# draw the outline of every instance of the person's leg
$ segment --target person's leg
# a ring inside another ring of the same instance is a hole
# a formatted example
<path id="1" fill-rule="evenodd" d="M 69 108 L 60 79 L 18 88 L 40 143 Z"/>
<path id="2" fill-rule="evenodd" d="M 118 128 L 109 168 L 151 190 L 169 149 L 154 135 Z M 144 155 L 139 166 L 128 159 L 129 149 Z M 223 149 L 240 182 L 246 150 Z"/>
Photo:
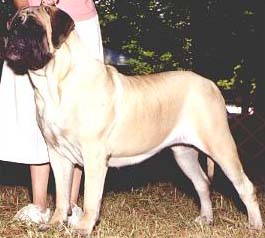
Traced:
<path id="1" fill-rule="evenodd" d="M 80 185 L 82 174 L 82 169 L 78 166 L 77 165 L 74 169 L 73 180 L 71 192 L 71 203 L 77 204 L 78 200 Z"/>
<path id="2" fill-rule="evenodd" d="M 35 205 L 40 208 L 41 212 L 45 212 L 47 207 L 47 192 L 48 184 L 50 169 L 50 165 L 51 164 L 47 163 L 46 164 L 36 165 L 30 165 L 30 169 L 32 185 L 33 203 Z"/>
<path id="3" fill-rule="evenodd" d="M 28 223 L 28 224 L 35 223 L 39 224 L 44 223 L 48 223 L 50 219 L 51 213 L 50 209 L 48 208 L 47 207 L 47 192 L 48 184 L 50 169 L 50 163 L 46 163 L 44 164 L 36 165 L 31 164 L 30 167 L 30 173 L 31 175 L 32 187 L 33 203 L 29 204 L 18 211 L 14 217 L 15 220 L 20 220 L 20 221 Z"/>
<path id="4" fill-rule="evenodd" d="M 30 165 L 30 169 L 32 184 L 33 204 L 39 208 L 41 212 L 46 212 L 47 204 L 47 192 L 48 182 L 50 170 L 50 165 L 51 164 L 47 163 L 46 164 L 36 165 Z M 74 217 L 80 213 L 81 213 L 80 209 L 76 207 L 78 200 L 79 192 L 82 173 L 82 169 L 80 167 L 76 166 L 74 170 L 72 187 L 71 192 L 71 202 L 73 205 L 73 213 Z M 71 218 L 74 219 L 76 218 Z"/>
<path id="5" fill-rule="evenodd" d="M 71 193 L 70 202 L 71 200 L 72 215 L 68 217 L 68 224 L 72 226 L 76 224 L 80 219 L 81 216 L 82 218 L 83 213 L 82 209 L 77 205 L 78 203 L 78 199 L 79 195 L 80 185 L 82 174 L 82 168 L 78 166 L 75 166 L 73 175 L 73 179 Z"/>

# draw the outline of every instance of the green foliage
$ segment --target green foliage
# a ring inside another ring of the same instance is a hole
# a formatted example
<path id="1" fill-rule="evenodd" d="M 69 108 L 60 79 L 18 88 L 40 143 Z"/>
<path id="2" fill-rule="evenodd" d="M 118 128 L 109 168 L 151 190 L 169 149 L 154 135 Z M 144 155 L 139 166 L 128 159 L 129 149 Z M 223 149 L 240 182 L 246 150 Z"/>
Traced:
<path id="1" fill-rule="evenodd" d="M 258 77 L 264 79 L 264 77 L 258 76 L 262 70 L 264 60 L 256 59 L 262 50 L 258 45 L 265 44 L 261 36 L 265 29 L 259 26 L 260 16 L 264 15 L 264 5 L 256 1 L 247 1 L 235 0 L 231 1 L 211 0 L 194 1 L 184 0 L 148 0 L 144 1 L 126 0 L 105 0 L 98 3 L 97 8 L 100 16 L 104 43 L 105 47 L 116 50 L 130 57 L 129 63 L 132 74 L 144 74 L 177 69 L 191 69 L 207 77 L 215 80 L 221 89 L 228 91 L 236 90 L 245 94 L 254 94 Z M 256 39 L 261 39 L 260 44 L 256 44 Z M 261 66 L 256 67 L 257 63 Z"/>
<path id="2" fill-rule="evenodd" d="M 216 82 L 218 86 L 224 90 L 230 90 L 234 87 L 235 83 L 235 79 L 233 76 L 232 78 L 226 79 L 221 79 Z"/>
<path id="3" fill-rule="evenodd" d="M 191 13 L 192 34 L 193 68 L 198 72 L 209 78 L 218 79 L 217 83 L 223 90 L 236 92 L 237 95 L 243 96 L 252 100 L 259 81 L 264 83 L 264 21 L 261 21 L 261 16 L 264 16 L 264 2 L 260 1 L 245 1 L 235 0 L 231 1 L 225 0 L 207 0 L 203 1 L 193 1 Z"/>
<path id="4" fill-rule="evenodd" d="M 114 49 L 122 52 L 130 57 L 129 63 L 131 67 L 131 73 L 142 74 L 158 72 L 168 70 L 175 70 L 179 68 L 191 68 L 191 54 L 192 50 L 189 26 L 190 26 L 190 15 L 188 5 L 183 1 L 158 1 L 154 0 L 144 1 L 132 1 L 116 0 L 114 1 L 100 1 L 97 6 L 101 21 L 102 31 L 105 47 Z"/>
<path id="5" fill-rule="evenodd" d="M 172 53 L 168 52 L 164 52 L 160 57 L 160 59 L 162 62 L 166 62 L 172 59 Z"/>
<path id="6" fill-rule="evenodd" d="M 241 91 L 247 94 L 254 94 L 256 87 L 256 78 L 252 78 L 248 80 L 244 80 L 244 74 L 242 74 L 242 71 L 246 70 L 245 67 L 244 63 L 242 60 L 240 63 L 236 64 L 233 68 L 233 76 L 229 78 L 225 79 L 220 79 L 216 82 L 219 87 L 223 90 L 234 90 Z"/>

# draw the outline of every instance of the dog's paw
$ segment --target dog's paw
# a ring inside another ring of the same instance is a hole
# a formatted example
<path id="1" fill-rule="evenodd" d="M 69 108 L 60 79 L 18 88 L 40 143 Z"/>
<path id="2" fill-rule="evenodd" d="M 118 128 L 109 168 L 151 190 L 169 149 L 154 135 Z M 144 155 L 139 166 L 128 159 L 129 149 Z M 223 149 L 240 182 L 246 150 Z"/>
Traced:
<path id="1" fill-rule="evenodd" d="M 255 220 L 251 222 L 249 222 L 249 229 L 252 230 L 256 230 L 257 231 L 262 230 L 263 226 L 262 220 L 256 219 L 258 220 Z"/>
<path id="2" fill-rule="evenodd" d="M 49 223 L 50 225 L 54 225 L 63 224 L 67 222 L 67 211 L 63 211 L 62 209 L 56 209 Z"/>
<path id="3" fill-rule="evenodd" d="M 85 229 L 74 229 L 72 228 L 71 230 L 72 234 L 78 237 L 82 237 L 82 238 L 84 237 L 89 238 L 87 237 L 91 237 L 91 231 L 90 233 Z"/>
<path id="4" fill-rule="evenodd" d="M 58 231 L 63 231 L 67 225 L 66 223 L 58 224 L 60 223 L 57 223 L 53 224 L 43 224 L 39 225 L 38 230 L 41 232 L 47 232 L 49 230 L 56 229 Z"/>
<path id="5" fill-rule="evenodd" d="M 79 237 L 90 237 L 91 234 L 93 229 L 80 228 L 76 227 L 71 227 L 71 230 L 72 234 L 73 234 Z"/>
<path id="6" fill-rule="evenodd" d="M 212 217 L 202 216 L 201 215 L 199 216 L 195 219 L 195 222 L 201 225 L 213 225 L 213 219 Z"/>
<path id="7" fill-rule="evenodd" d="M 72 226 L 72 232 L 75 234 L 81 235 L 83 238 L 83 236 L 88 237 L 90 236 L 93 230 L 94 226 L 96 222 L 92 219 L 89 219 L 88 216 L 84 215 L 78 222 L 78 223 Z"/>
<path id="8" fill-rule="evenodd" d="M 45 232 L 49 230 L 49 228 L 50 230 L 52 226 L 49 224 L 41 224 L 40 226 L 39 224 L 38 230 L 42 232 Z"/>

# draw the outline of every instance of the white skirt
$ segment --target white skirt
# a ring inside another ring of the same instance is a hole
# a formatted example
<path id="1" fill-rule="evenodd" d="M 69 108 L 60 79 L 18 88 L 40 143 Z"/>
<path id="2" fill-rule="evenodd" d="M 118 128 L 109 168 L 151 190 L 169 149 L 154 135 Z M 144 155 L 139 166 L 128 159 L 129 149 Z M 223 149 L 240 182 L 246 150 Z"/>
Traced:
<path id="1" fill-rule="evenodd" d="M 27 75 L 20 76 L 14 74 L 12 70 L 4 62 L 2 73 L 0 88 L 0 160 L 26 164 L 40 164 L 49 162 L 49 159 L 46 145 L 36 121 L 36 110 L 34 98 L 34 92 Z M 89 20 L 78 22 L 76 24 L 76 29 L 82 39 L 87 46 L 89 55 L 94 57 L 103 61 L 103 50 L 99 22 L 97 16 Z"/>
<path id="2" fill-rule="evenodd" d="M 14 74 L 12 70 L 4 62 L 0 86 L 0 160 L 29 164 L 40 164 L 49 162 L 46 144 L 37 125 L 35 104 L 32 86 L 27 75 L 19 76 Z"/>

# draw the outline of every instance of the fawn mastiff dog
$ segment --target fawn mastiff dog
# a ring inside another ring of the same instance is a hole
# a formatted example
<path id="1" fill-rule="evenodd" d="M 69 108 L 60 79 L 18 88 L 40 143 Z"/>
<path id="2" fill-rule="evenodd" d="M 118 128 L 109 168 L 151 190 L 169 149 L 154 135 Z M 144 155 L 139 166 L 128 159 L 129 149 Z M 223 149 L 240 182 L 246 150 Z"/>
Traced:
<path id="1" fill-rule="evenodd" d="M 99 215 L 105 177 L 109 166 L 119 167 L 139 163 L 167 147 L 171 148 L 178 164 L 193 183 L 199 195 L 201 206 L 200 216 L 196 219 L 201 222 L 212 223 L 213 215 L 209 189 L 209 181 L 199 164 L 195 147 L 205 152 L 212 160 L 218 164 L 235 187 L 246 207 L 250 226 L 255 229 L 262 229 L 262 221 L 254 187 L 245 174 L 238 156 L 237 149 L 229 129 L 225 104 L 222 95 L 213 82 L 194 73 L 186 71 L 174 71 L 142 76 L 125 76 L 112 67 L 107 66 L 85 54 L 84 48 L 74 28 L 73 20 L 65 13 L 55 7 L 41 6 L 20 9 L 11 20 L 5 52 L 5 58 L 14 71 L 20 73 L 28 73 L 34 87 L 37 110 L 37 119 L 47 145 L 56 183 L 56 208 L 50 224 L 64 223 L 71 211 L 69 201 L 74 164 L 84 166 L 85 175 L 83 216 L 73 229 L 83 234 L 91 234 Z"/>

